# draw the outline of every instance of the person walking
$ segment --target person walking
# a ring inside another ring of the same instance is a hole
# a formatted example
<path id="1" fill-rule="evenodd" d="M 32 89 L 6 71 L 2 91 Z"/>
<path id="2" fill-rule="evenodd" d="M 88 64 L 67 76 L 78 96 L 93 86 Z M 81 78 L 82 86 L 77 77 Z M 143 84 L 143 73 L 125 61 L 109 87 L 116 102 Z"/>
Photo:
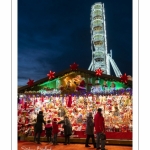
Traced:
<path id="1" fill-rule="evenodd" d="M 66 116 L 65 116 L 63 121 L 62 119 L 59 123 L 58 121 L 58 124 L 63 124 L 64 131 L 64 135 L 65 139 L 64 145 L 70 144 L 70 137 L 72 134 L 72 128 L 71 123 L 68 117 Z"/>
<path id="2" fill-rule="evenodd" d="M 102 115 L 102 109 L 100 108 L 98 108 L 98 110 L 94 118 L 94 124 L 97 137 L 96 149 L 99 150 L 99 149 L 104 150 L 105 150 L 105 147 L 106 139 L 104 139 L 105 133 L 105 126 L 104 117 Z M 100 139 L 101 141 L 101 148 L 100 145 Z"/>
<path id="3" fill-rule="evenodd" d="M 86 136 L 87 134 L 86 140 L 85 147 L 90 147 L 89 144 L 89 139 L 92 138 L 92 142 L 95 149 L 96 147 L 96 145 L 94 135 L 94 123 L 92 113 L 91 111 L 87 117 L 86 126 Z"/>
<path id="4" fill-rule="evenodd" d="M 42 132 L 42 127 L 43 123 L 46 124 L 46 123 L 43 118 L 44 116 L 43 115 L 43 111 L 39 111 L 39 115 L 38 113 L 37 117 L 36 121 L 37 119 L 35 126 L 34 138 L 34 142 L 36 142 L 36 134 L 38 136 L 37 139 L 37 143 L 40 144 L 40 136 Z"/>
<path id="5" fill-rule="evenodd" d="M 53 120 L 52 126 L 53 140 L 53 145 L 58 145 L 57 140 L 58 130 L 58 126 L 57 119 L 55 117 Z"/>
<path id="6" fill-rule="evenodd" d="M 46 125 L 45 128 L 47 140 L 47 141 L 49 144 L 52 140 L 51 135 L 52 137 L 52 125 L 50 120 L 48 120 Z"/>

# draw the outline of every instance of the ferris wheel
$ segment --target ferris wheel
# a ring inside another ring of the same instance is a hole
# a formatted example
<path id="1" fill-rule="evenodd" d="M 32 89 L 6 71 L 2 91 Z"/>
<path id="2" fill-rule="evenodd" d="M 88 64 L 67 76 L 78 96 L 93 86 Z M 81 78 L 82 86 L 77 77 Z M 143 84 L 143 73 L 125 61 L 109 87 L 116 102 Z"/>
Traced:
<path id="1" fill-rule="evenodd" d="M 90 65 L 88 69 L 89 70 L 94 71 L 99 68 L 101 68 L 104 72 L 102 73 L 110 75 L 110 62 L 112 66 L 115 73 L 117 77 L 120 77 L 121 73 L 115 62 L 112 58 L 112 50 L 110 55 L 109 53 L 108 55 L 107 48 L 107 43 L 106 30 L 105 15 L 104 4 L 103 4 L 100 2 L 99 2 L 92 5 L 91 12 L 91 44 L 92 56 L 92 60 Z"/>

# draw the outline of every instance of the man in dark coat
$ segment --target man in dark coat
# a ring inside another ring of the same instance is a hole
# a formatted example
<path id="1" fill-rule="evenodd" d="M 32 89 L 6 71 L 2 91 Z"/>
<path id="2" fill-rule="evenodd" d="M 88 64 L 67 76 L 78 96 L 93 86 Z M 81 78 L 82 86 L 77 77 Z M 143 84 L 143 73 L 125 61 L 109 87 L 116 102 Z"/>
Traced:
<path id="1" fill-rule="evenodd" d="M 92 113 L 91 111 L 87 117 L 86 130 L 86 136 L 87 134 L 86 140 L 85 147 L 91 147 L 87 144 L 89 144 L 89 139 L 92 138 L 92 142 L 95 149 L 96 148 L 96 144 L 94 136 L 94 123 Z"/>
<path id="2" fill-rule="evenodd" d="M 43 111 L 39 111 L 39 114 L 37 116 L 37 121 L 35 125 L 34 138 L 34 142 L 36 142 L 36 135 L 38 135 L 37 142 L 39 145 L 40 143 L 40 136 L 42 132 L 42 126 L 43 122 L 45 125 L 46 123 L 43 118 L 44 116 L 43 115 Z"/>
<path id="3" fill-rule="evenodd" d="M 64 145 L 70 144 L 70 137 L 72 134 L 72 127 L 69 119 L 66 115 L 64 118 L 64 120 L 62 120 L 59 122 L 57 123 L 59 124 L 63 124 L 64 131 L 65 141 Z"/>

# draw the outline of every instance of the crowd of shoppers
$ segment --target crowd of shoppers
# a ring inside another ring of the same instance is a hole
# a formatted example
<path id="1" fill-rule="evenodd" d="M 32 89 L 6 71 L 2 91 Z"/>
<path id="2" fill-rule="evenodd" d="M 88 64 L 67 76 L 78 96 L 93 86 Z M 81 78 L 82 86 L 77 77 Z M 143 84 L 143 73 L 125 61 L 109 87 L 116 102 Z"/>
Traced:
<path id="1" fill-rule="evenodd" d="M 45 128 L 47 140 L 48 143 L 53 142 L 54 145 L 58 145 L 57 139 L 58 131 L 58 125 L 61 124 L 64 130 L 64 145 L 70 144 L 70 137 L 72 134 L 72 126 L 68 116 L 64 116 L 64 119 L 58 122 L 56 118 L 53 119 L 52 124 L 50 120 L 47 121 L 47 125 L 43 118 L 43 113 L 41 110 L 37 116 L 36 123 L 34 127 L 34 142 L 38 142 L 36 143 L 40 144 L 40 137 L 42 130 L 42 126 L 43 122 L 45 124 Z M 92 112 L 89 113 L 87 117 L 86 124 L 86 136 L 85 147 L 90 147 L 89 142 L 90 138 L 92 139 L 92 143 L 94 147 L 97 150 L 102 149 L 100 150 L 105 150 L 106 137 L 105 134 L 105 125 L 104 118 L 102 114 L 102 109 L 100 108 L 99 107 L 96 114 L 93 119 L 93 115 Z M 96 140 L 95 142 L 94 131 L 94 127 L 95 129 L 96 136 Z M 36 137 L 37 135 L 37 139 Z"/>

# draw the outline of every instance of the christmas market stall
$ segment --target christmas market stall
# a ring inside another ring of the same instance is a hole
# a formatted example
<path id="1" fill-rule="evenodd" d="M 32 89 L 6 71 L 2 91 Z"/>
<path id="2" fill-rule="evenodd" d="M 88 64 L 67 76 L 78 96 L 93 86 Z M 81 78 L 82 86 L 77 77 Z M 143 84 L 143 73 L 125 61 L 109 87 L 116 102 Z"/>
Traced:
<path id="1" fill-rule="evenodd" d="M 39 80 L 34 82 L 34 80 L 30 78 L 26 85 L 18 88 L 18 136 L 24 135 L 33 136 L 34 134 L 34 125 L 36 121 L 36 117 L 39 111 L 42 110 L 44 114 L 45 121 L 50 120 L 57 119 L 57 121 L 63 119 L 64 115 L 67 115 L 71 121 L 73 131 L 72 138 L 85 138 L 86 118 L 89 112 L 96 113 L 98 108 L 103 108 L 103 115 L 105 119 L 106 133 L 107 139 L 125 139 L 132 140 L 132 80 L 130 76 L 123 74 L 120 78 L 104 74 L 101 69 L 97 69 L 95 72 L 78 68 L 76 63 L 70 66 L 70 69 L 57 73 L 51 71 L 47 74 L 45 78 Z M 58 136 L 61 137 L 63 136 L 63 129 L 60 124 Z M 43 131 L 41 136 L 45 136 L 44 124 L 43 127 Z"/>

